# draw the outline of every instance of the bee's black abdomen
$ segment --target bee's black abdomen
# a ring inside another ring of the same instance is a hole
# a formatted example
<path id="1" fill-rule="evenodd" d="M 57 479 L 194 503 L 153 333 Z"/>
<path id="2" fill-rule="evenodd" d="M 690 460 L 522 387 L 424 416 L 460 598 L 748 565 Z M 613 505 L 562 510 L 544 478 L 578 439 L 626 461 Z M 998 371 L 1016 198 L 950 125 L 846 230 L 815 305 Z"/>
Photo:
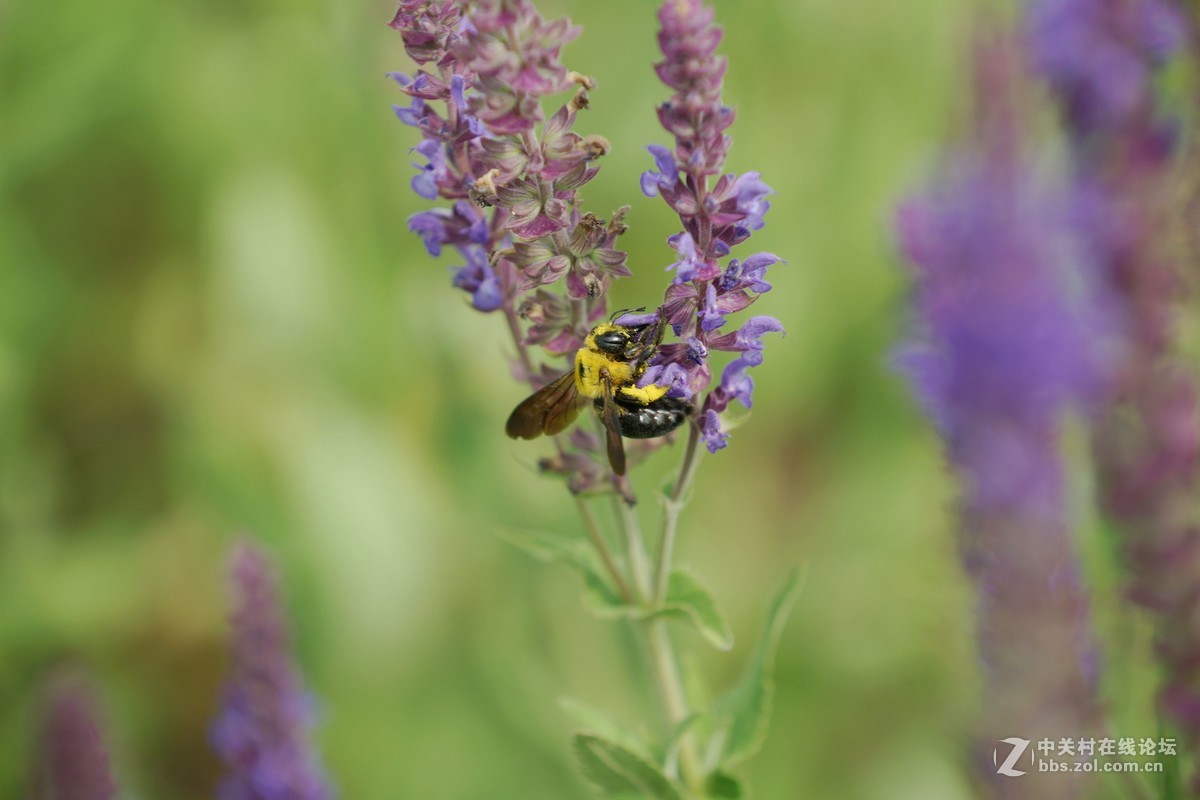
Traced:
<path id="1" fill-rule="evenodd" d="M 687 418 L 691 411 L 690 405 L 683 399 L 664 397 L 648 405 L 616 401 L 618 412 L 617 417 L 621 435 L 626 438 L 645 439 L 662 436 L 678 428 Z M 598 399 L 596 405 L 599 411 L 603 401 Z"/>

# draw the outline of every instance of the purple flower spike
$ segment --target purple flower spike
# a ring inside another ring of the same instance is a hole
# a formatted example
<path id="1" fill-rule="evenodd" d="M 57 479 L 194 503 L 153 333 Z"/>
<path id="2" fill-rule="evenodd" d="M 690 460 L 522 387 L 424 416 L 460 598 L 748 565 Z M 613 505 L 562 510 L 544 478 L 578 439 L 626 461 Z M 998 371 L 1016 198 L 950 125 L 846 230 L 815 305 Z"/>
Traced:
<path id="1" fill-rule="evenodd" d="M 726 61 L 715 53 L 722 36 L 710 7 L 699 0 L 666 0 L 661 7 L 659 41 L 664 60 L 656 66 L 659 76 L 675 93 L 659 107 L 659 120 L 675 140 L 675 148 L 649 145 L 656 166 L 642 175 L 640 188 L 648 196 L 660 196 L 678 214 L 684 229 L 667 239 L 678 258 L 666 268 L 675 271 L 660 312 L 678 336 L 686 338 L 688 344 L 662 346 L 654 365 L 677 365 L 687 376 L 673 378 L 691 397 L 707 389 L 713 375 L 706 359 L 709 349 L 733 351 L 744 354 L 726 367 L 721 383 L 703 399 L 697 420 L 698 430 L 711 453 L 726 446 L 730 435 L 721 429 L 720 415 L 734 398 L 749 409 L 755 384 L 745 370 L 761 363 L 762 336 L 768 332 L 782 332 L 782 325 L 772 317 L 754 317 L 732 332 L 720 333 L 731 315 L 744 310 L 772 287 L 766 279 L 767 268 L 782 260 L 770 253 L 756 253 L 743 259 L 731 258 L 721 266 L 734 248 L 763 226 L 772 191 L 757 172 L 720 175 L 732 139 L 725 133 L 735 116 L 721 99 Z"/>
<path id="2" fill-rule="evenodd" d="M 964 566 L 976 583 L 979 646 L 987 700 L 978 733 L 979 777 L 1003 797 L 1013 790 L 990 760 L 999 739 L 1016 735 L 1096 735 L 1100 722 L 1087 596 L 1082 585 L 1064 510 L 1063 465 L 1058 448 L 1061 417 L 1070 408 L 1094 409 L 1109 387 L 1112 327 L 1095 277 L 1082 268 L 1085 248 L 1071 222 L 1072 194 L 1045 182 L 1025 154 L 1017 110 L 1028 92 L 1010 41 L 977 42 L 976 63 L 982 91 L 974 133 L 962 149 L 949 155 L 931 187 L 899 209 L 900 248 L 913 265 L 915 322 L 899 363 L 944 438 L 947 455 L 961 483 L 960 532 Z M 1034 775 L 1022 776 L 1021 797 L 1087 797 L 1089 775 Z"/>
<path id="3" fill-rule="evenodd" d="M 452 273 L 452 285 L 468 293 L 473 308 L 504 314 L 520 360 L 513 373 L 537 389 L 562 372 L 530 355 L 534 345 L 556 360 L 577 351 L 590 328 L 608 318 L 604 299 L 615 280 L 631 275 L 628 255 L 618 247 L 628 207 L 618 209 L 606 220 L 581 208 L 580 190 L 596 176 L 610 143 L 601 136 L 576 133 L 579 112 L 588 108 L 597 82 L 563 66 L 562 50 L 580 31 L 566 19 L 544 20 L 530 0 L 480 0 L 467 4 L 404 0 L 392 23 L 419 68 L 391 75 L 409 101 L 396 109 L 397 117 L 422 133 L 412 188 L 421 197 L 449 205 L 410 215 L 407 223 L 433 257 L 452 247 L 463 257 Z M 702 418 L 706 419 L 705 443 L 717 450 L 729 439 L 716 415 L 732 398 L 750 406 L 753 384 L 745 370 L 760 363 L 763 330 L 755 320 L 740 328 L 736 316 L 772 288 L 766 271 L 781 260 L 768 252 L 732 257 L 733 250 L 763 226 L 772 191 L 757 172 L 722 175 L 735 114 L 721 99 L 727 61 L 716 52 L 722 38 L 711 7 L 702 0 L 666 0 L 659 10 L 661 59 L 655 68 L 671 94 L 658 108 L 659 120 L 674 142 L 647 146 L 653 163 L 639 181 L 646 196 L 660 196 L 678 215 L 682 227 L 669 237 L 671 282 L 658 309 L 642 316 L 624 314 L 619 324 L 641 326 L 663 320 L 682 341 L 661 344 L 641 379 L 693 402 L 692 436 L 699 436 Z M 605 454 L 576 441 L 544 470 L 563 474 L 574 491 L 592 490 L 605 472 L 583 468 L 582 462 Z M 710 348 L 739 352 L 736 368 L 714 390 Z M 631 463 L 664 442 L 655 438 L 628 448 Z M 574 94 L 554 111 L 547 99 L 569 88 Z"/>
<path id="4" fill-rule="evenodd" d="M 227 766 L 227 774 L 217 790 L 220 800 L 328 800 L 332 795 L 308 739 L 311 713 L 309 696 L 304 692 L 298 672 L 291 659 L 289 636 L 280 606 L 276 575 L 265 553 L 246 541 L 235 546 L 230 565 L 234 602 L 232 616 L 232 656 L 229 677 L 224 689 L 222 708 L 211 729 L 211 742 Z"/>
<path id="5" fill-rule="evenodd" d="M 40 762 L 36 768 L 38 788 L 34 796 L 65 800 L 111 800 L 117 796 L 117 786 L 110 769 L 108 753 L 100 727 L 92 693 L 82 679 L 62 673 L 51 680 L 48 690 L 38 751 Z"/>
<path id="6" fill-rule="evenodd" d="M 1164 715 L 1181 733 L 1192 760 L 1191 791 L 1200 795 L 1200 649 L 1200 535 L 1193 515 L 1178 512 L 1191 507 L 1200 473 L 1200 407 L 1195 374 L 1177 339 L 1178 290 L 1189 283 L 1190 260 L 1164 243 L 1178 237 L 1182 226 L 1195 227 L 1194 207 L 1194 196 L 1181 203 L 1177 190 L 1179 155 L 1178 119 L 1166 116 L 1155 86 L 1165 60 L 1182 46 L 1188 33 L 1186 4 L 1151 0 L 1038 0 L 1031 10 L 1030 38 L 1040 71 L 1053 90 L 1068 133 L 1080 195 L 1080 229 L 1088 235 L 1094 271 L 1110 289 L 1125 323 L 1119 381 L 1107 414 L 1097 422 L 1094 438 L 1104 507 L 1120 535 L 1127 574 L 1127 596 L 1155 621 L 1155 655 L 1161 666 L 1159 705 Z"/>

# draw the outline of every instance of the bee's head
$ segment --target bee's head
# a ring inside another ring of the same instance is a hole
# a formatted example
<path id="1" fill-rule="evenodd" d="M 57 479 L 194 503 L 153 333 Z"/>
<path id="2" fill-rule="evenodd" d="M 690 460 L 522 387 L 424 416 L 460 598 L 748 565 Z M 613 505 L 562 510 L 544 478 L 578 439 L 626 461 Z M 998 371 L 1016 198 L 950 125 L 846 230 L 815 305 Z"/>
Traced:
<path id="1" fill-rule="evenodd" d="M 590 335 L 588 344 L 590 348 L 616 358 L 624 358 L 630 340 L 630 336 L 628 330 L 622 326 L 606 324 L 595 327 Z"/>

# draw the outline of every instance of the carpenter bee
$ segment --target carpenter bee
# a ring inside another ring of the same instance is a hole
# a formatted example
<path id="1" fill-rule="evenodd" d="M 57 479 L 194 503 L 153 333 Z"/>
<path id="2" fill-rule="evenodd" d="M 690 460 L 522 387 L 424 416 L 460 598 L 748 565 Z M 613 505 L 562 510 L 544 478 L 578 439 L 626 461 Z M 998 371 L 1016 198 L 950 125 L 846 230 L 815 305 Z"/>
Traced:
<path id="1" fill-rule="evenodd" d="M 635 326 L 620 325 L 610 322 L 593 327 L 575 356 L 573 369 L 535 392 L 514 409 L 506 424 L 506 432 L 511 438 L 532 439 L 544 434 L 553 435 L 563 431 L 576 417 L 589 400 L 604 425 L 608 458 L 614 474 L 624 475 L 626 467 L 622 437 L 639 439 L 656 438 L 677 429 L 691 412 L 691 407 L 683 400 L 666 396 L 669 387 L 650 384 L 641 388 L 636 385 L 662 340 L 665 322 L 660 316 L 654 323 Z"/>

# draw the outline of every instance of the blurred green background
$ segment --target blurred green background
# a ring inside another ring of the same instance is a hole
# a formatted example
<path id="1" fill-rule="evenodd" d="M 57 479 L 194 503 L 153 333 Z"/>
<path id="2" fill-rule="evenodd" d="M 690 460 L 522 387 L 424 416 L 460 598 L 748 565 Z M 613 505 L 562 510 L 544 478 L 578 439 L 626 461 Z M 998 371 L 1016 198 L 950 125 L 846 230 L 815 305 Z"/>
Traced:
<path id="1" fill-rule="evenodd" d="M 501 319 L 473 313 L 449 283 L 450 259 L 431 261 L 404 221 L 427 204 L 408 190 L 414 131 L 394 120 L 389 104 L 405 101 L 384 73 L 410 69 L 386 1 L 310 0 L 17 2 L 0 5 L 0 797 L 22 794 L 39 677 L 62 660 L 85 663 L 98 678 L 118 774 L 131 798 L 209 798 L 220 769 L 205 740 L 224 663 L 224 556 L 234 535 L 249 531 L 274 549 L 284 569 L 299 658 L 323 709 L 317 740 L 341 797 L 560 800 L 590 795 L 572 764 L 561 697 L 572 696 L 633 722 L 645 715 L 624 633 L 585 614 L 574 574 L 530 560 L 494 535 L 499 528 L 575 529 L 574 507 L 562 486 L 533 470 L 545 446 L 507 440 L 502 422 L 523 391 L 509 378 Z M 679 557 L 705 577 L 739 635 L 734 652 L 720 655 L 682 628 L 677 638 L 717 686 L 734 679 L 758 632 L 769 595 L 794 563 L 808 563 L 808 580 L 781 646 L 775 714 L 766 750 L 743 770 L 759 798 L 967 798 L 962 761 L 978 683 L 972 658 L 970 596 L 955 559 L 951 490 L 935 438 L 886 362 L 903 322 L 904 277 L 889 248 L 890 204 L 932 164 L 956 112 L 968 0 L 716 2 L 730 64 L 725 99 L 739 109 L 730 169 L 759 170 L 777 192 L 766 228 L 746 246 L 786 257 L 756 311 L 780 316 L 789 335 L 769 340 L 752 419 L 718 456 L 705 457 L 682 529 Z M 545 16 L 569 15 L 587 30 L 564 54 L 567 65 L 600 81 L 578 129 L 607 135 L 614 148 L 584 198 L 601 215 L 630 202 L 628 247 L 637 277 L 619 286 L 615 306 L 652 305 L 661 294 L 674 222 L 664 204 L 637 191 L 648 142 L 665 142 L 652 108 L 667 92 L 655 79 L 654 4 L 643 0 L 541 0 Z M 660 453 L 637 480 L 644 523 L 656 520 L 654 493 L 679 453 Z"/>

